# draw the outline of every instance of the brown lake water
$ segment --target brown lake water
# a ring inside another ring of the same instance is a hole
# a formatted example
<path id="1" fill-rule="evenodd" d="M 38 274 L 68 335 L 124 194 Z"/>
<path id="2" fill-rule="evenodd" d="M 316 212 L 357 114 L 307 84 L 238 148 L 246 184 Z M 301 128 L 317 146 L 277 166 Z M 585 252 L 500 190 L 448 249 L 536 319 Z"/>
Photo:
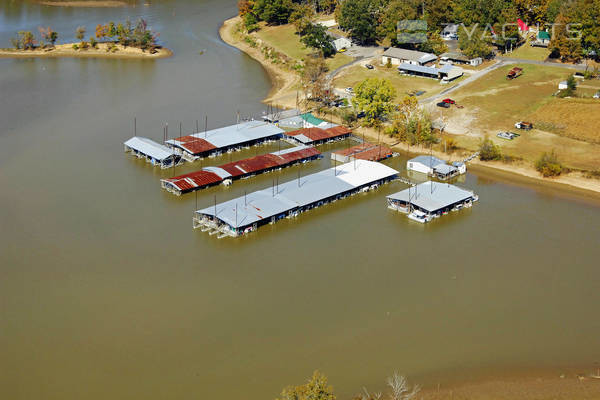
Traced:
<path id="1" fill-rule="evenodd" d="M 0 46 L 7 46 L 14 31 L 50 25 L 60 33 L 75 31 L 76 26 L 144 16 L 175 54 L 172 58 L 153 61 L 87 59 L 0 59 L 0 399 L 213 398 L 273 399 L 285 385 L 302 382 L 317 368 L 327 375 L 342 400 L 366 387 L 379 390 L 394 369 L 425 385 L 499 371 L 580 365 L 594 367 L 600 359 L 600 210 L 596 204 L 546 188 L 516 186 L 471 172 L 460 184 L 475 191 L 481 198 L 475 206 L 420 227 L 386 208 L 385 195 L 405 188 L 398 182 L 261 229 L 247 238 L 222 240 L 191 229 L 195 194 L 178 198 L 161 190 L 158 179 L 172 175 L 123 154 L 122 142 L 132 135 L 135 115 L 138 134 L 160 140 L 164 123 L 169 123 L 171 135 L 178 134 L 180 120 L 186 133 L 208 114 L 210 129 L 235 122 L 237 109 L 244 115 L 260 115 L 270 82 L 259 64 L 218 40 L 220 22 L 236 13 L 235 1 L 166 1 L 139 8 L 89 9 L 51 8 L 5 0 L 0 3 Z M 282 181 L 332 166 L 328 157 L 320 161 L 201 192 L 196 197 L 201 207 L 257 189 L 268 187 L 276 176 Z M 233 154 L 236 159 L 276 149 L 275 145 Z M 386 162 L 404 173 L 405 156 Z M 319 148 L 328 151 L 349 145 L 344 142 Z M 200 168 L 189 164 L 174 171 L 180 173 Z M 229 161 L 229 155 L 209 162 Z"/>

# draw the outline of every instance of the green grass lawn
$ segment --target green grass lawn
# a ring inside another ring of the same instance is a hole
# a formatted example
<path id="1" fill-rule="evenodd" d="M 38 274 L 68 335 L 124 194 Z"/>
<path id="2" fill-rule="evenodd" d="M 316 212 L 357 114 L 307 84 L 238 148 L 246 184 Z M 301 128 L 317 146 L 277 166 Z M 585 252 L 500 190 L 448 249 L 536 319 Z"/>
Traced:
<path id="1" fill-rule="evenodd" d="M 396 99 L 400 101 L 408 92 L 415 91 L 425 91 L 426 93 L 419 97 L 428 97 L 437 93 L 448 87 L 448 85 L 442 85 L 436 80 L 427 78 L 406 76 L 400 75 L 396 68 L 388 69 L 384 67 L 377 67 L 372 71 L 360 65 L 356 65 L 344 71 L 339 77 L 334 80 L 334 85 L 339 88 L 354 87 L 363 80 L 374 77 L 383 78 L 389 80 L 392 85 L 396 90 Z M 461 79 L 453 81 L 450 85 L 456 84 Z"/>
<path id="2" fill-rule="evenodd" d="M 261 40 L 278 51 L 297 61 L 301 61 L 314 50 L 306 47 L 300 40 L 300 38 L 296 33 L 295 27 L 291 24 L 278 26 L 267 26 L 263 23 L 260 30 L 255 34 Z M 331 57 L 326 59 L 326 64 L 331 71 L 351 62 L 353 58 L 342 53 L 338 53 Z"/>
<path id="3" fill-rule="evenodd" d="M 506 57 L 515 58 L 538 61 L 543 61 L 547 59 L 550 53 L 550 52 L 547 48 L 530 46 L 529 42 L 527 42 L 515 50 L 511 53 L 505 54 Z"/>

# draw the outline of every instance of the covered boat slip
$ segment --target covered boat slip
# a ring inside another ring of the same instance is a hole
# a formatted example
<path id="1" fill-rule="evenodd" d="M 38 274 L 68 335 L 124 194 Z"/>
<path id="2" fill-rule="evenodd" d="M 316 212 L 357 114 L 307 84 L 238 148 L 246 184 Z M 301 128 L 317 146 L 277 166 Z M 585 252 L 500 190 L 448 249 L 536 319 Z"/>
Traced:
<path id="1" fill-rule="evenodd" d="M 285 133 L 283 137 L 293 142 L 309 145 L 316 145 L 344 139 L 351 136 L 352 132 L 349 128 L 337 125 L 335 126 L 324 129 L 316 127 L 305 128 Z"/>
<path id="2" fill-rule="evenodd" d="M 186 159 L 193 161 L 199 158 L 220 154 L 229 151 L 262 143 L 266 141 L 280 139 L 283 135 L 284 131 L 275 125 L 261 121 L 252 120 L 242 122 L 238 124 L 180 137 L 166 141 L 167 145 L 181 152 Z"/>
<path id="3" fill-rule="evenodd" d="M 464 207 L 469 207 L 479 198 L 472 192 L 450 184 L 431 181 L 427 181 L 391 195 L 387 197 L 389 208 L 406 213 L 410 213 L 414 211 L 419 211 L 418 216 L 423 214 L 429 218 L 438 217 L 451 211 L 455 211 Z"/>
<path id="4" fill-rule="evenodd" d="M 242 160 L 225 164 L 217 167 L 206 167 L 201 170 L 171 178 L 161 179 L 161 187 L 174 194 L 179 195 L 222 183 L 227 184 L 234 180 L 248 177 L 293 165 L 297 163 L 305 162 L 317 159 L 321 157 L 321 153 L 313 147 L 309 146 L 297 146 L 272 153 L 260 155 Z"/>
<path id="5" fill-rule="evenodd" d="M 132 154 L 139 158 L 144 158 L 148 162 L 155 166 L 157 165 L 164 169 L 173 166 L 173 164 L 177 165 L 183 162 L 182 157 L 167 147 L 147 138 L 135 136 L 124 142 L 124 151 Z"/>
<path id="6" fill-rule="evenodd" d="M 359 192 L 368 190 L 393 179 L 397 176 L 398 171 L 379 163 L 361 160 L 332 168 L 265 189 L 196 211 L 193 220 L 193 226 L 221 237 L 228 236 L 236 237 L 255 230 L 262 225 L 275 222 L 282 218 L 296 216 L 305 211 Z"/>

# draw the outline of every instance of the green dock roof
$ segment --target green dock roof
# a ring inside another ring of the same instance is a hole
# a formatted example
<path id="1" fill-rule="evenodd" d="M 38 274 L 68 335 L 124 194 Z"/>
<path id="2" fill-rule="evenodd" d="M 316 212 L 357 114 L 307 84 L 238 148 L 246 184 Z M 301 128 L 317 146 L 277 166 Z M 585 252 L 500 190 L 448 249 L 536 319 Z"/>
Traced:
<path id="1" fill-rule="evenodd" d="M 305 121 L 315 126 L 319 126 L 320 124 L 324 122 L 324 121 L 316 117 L 309 112 L 310 113 L 301 114 L 300 117 Z"/>

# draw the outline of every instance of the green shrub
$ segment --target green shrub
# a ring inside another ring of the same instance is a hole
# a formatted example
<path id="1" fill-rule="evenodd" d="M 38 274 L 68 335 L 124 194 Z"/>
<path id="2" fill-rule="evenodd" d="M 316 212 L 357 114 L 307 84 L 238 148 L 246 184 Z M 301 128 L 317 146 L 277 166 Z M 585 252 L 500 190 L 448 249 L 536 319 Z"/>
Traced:
<path id="1" fill-rule="evenodd" d="M 391 69 L 392 67 L 392 65 L 391 58 L 388 57 L 386 65 L 386 68 Z"/>
<path id="2" fill-rule="evenodd" d="M 73 44 L 73 50 L 76 50 L 76 52 L 79 48 L 78 44 Z"/>
<path id="3" fill-rule="evenodd" d="M 98 44 L 97 40 L 93 37 L 90 37 L 90 44 L 92 48 L 97 48 Z"/>
<path id="4" fill-rule="evenodd" d="M 492 142 L 492 140 L 487 136 L 481 143 L 479 147 L 479 156 L 480 160 L 485 161 L 502 160 L 502 155 L 500 147 Z"/>
<path id="5" fill-rule="evenodd" d="M 560 175 L 563 171 L 563 167 L 553 149 L 550 153 L 544 152 L 540 157 L 535 163 L 535 167 L 537 171 L 541 173 L 545 177 L 551 177 Z"/>
<path id="6" fill-rule="evenodd" d="M 250 13 L 246 13 L 243 18 L 245 30 L 249 33 L 259 30 L 258 21 L 254 14 Z"/>

